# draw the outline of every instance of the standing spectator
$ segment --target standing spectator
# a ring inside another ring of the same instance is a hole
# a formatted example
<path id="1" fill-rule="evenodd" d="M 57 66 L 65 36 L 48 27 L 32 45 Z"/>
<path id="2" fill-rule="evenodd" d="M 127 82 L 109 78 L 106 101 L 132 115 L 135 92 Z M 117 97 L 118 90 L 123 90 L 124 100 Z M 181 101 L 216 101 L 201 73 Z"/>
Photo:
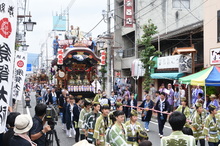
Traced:
<path id="1" fill-rule="evenodd" d="M 196 90 L 195 88 L 193 92 L 195 93 L 193 93 L 194 97 L 193 95 L 194 102 L 191 104 L 195 104 L 199 93 L 202 93 L 202 96 L 204 92 L 203 91 L 200 87 L 201 86 L 196 86 Z"/>
<path id="2" fill-rule="evenodd" d="M 8 126 L 8 130 L 3 136 L 3 140 L 4 146 L 10 146 L 10 140 L 13 136 L 15 132 L 14 133 L 14 128 L 15 120 L 18 115 L 20 115 L 20 113 L 16 112 L 12 112 L 7 116 L 7 120 L 6 123 Z"/>
<path id="3" fill-rule="evenodd" d="M 185 91 L 182 86 L 182 85 L 179 86 L 180 98 L 186 97 L 185 96 Z"/>
<path id="4" fill-rule="evenodd" d="M 64 109 L 63 105 L 64 107 L 64 101 L 67 96 L 68 92 L 66 89 L 63 89 L 62 92 L 62 94 L 58 100 L 59 105 L 59 109 L 61 118 L 62 120 L 63 118 L 63 114 L 65 109 Z M 63 119 L 62 121 L 62 122 L 64 125 L 63 121 Z"/>
<path id="5" fill-rule="evenodd" d="M 128 118 L 129 116 L 129 107 L 127 106 L 131 106 L 129 104 L 129 99 L 127 98 L 129 98 L 126 94 L 124 98 L 122 101 L 123 107 L 123 111 L 125 114 L 125 118 Z"/>
<path id="6" fill-rule="evenodd" d="M 71 95 L 69 98 L 69 104 L 67 104 L 65 114 L 64 118 L 65 116 L 66 120 L 66 135 L 69 137 L 73 137 L 71 136 L 75 135 L 74 124 L 74 120 L 73 122 L 74 116 L 74 112 L 73 114 L 74 110 L 73 112 L 74 104 L 74 99 Z M 68 98 L 67 96 L 66 98 Z M 64 104 L 65 106 L 65 103 Z"/>
<path id="7" fill-rule="evenodd" d="M 102 96 L 98 101 L 100 104 L 102 106 L 106 104 L 110 105 L 108 106 L 111 107 L 111 103 L 109 98 L 107 98 L 107 95 L 104 91 L 102 95 Z"/>
<path id="8" fill-rule="evenodd" d="M 142 109 L 142 121 L 145 122 L 145 128 L 148 133 L 149 131 L 149 124 L 151 120 L 152 114 L 152 109 L 151 111 L 152 107 L 153 109 L 154 103 L 150 98 L 150 95 L 148 95 L 146 99 L 146 101 L 145 99 L 139 107 L 145 108 L 144 109 L 143 111 Z"/>
<path id="9" fill-rule="evenodd" d="M 36 93 L 35 95 L 37 103 L 43 102 L 42 101 L 41 91 L 39 86 L 37 86 Z"/>
<path id="10" fill-rule="evenodd" d="M 218 146 L 219 142 L 219 137 L 218 139 L 219 134 L 218 134 L 220 121 L 216 117 L 217 112 L 216 110 L 216 106 L 211 104 L 211 105 L 208 106 L 209 111 L 210 113 L 208 117 L 206 117 L 205 121 L 205 125 L 203 131 L 204 135 L 205 133 L 206 139 L 208 142 L 209 146 Z"/>
<path id="11" fill-rule="evenodd" d="M 217 100 L 215 98 L 217 97 L 213 94 L 210 95 L 210 100 L 211 100 L 209 104 L 208 103 L 208 107 L 210 105 L 214 105 L 216 108 L 217 111 L 219 108 L 219 104 Z M 208 108 L 207 109 L 208 111 Z"/>
<path id="12" fill-rule="evenodd" d="M 52 129 L 50 127 L 49 125 L 45 126 L 44 125 L 46 122 L 44 116 L 45 118 L 47 106 L 45 104 L 41 103 L 35 106 L 35 116 L 33 118 L 33 125 L 30 131 L 30 136 L 33 141 L 38 145 L 36 146 L 45 146 L 46 142 L 45 140 L 46 138 L 45 134 Z"/>
<path id="13" fill-rule="evenodd" d="M 156 95 L 155 101 L 152 102 L 157 103 L 158 100 L 160 100 L 160 91 L 156 91 L 155 95 Z"/>
<path id="14" fill-rule="evenodd" d="M 133 108 L 136 107 L 137 107 L 137 101 L 138 100 L 134 99 L 134 93 L 131 94 L 131 99 L 129 101 L 129 106 L 130 104 L 131 108 L 129 108 L 129 113 L 130 113 L 132 109 L 137 110 L 137 108 Z M 133 105 L 134 107 L 132 107 Z"/>
<path id="15" fill-rule="evenodd" d="M 55 36 L 55 39 L 53 41 L 53 50 L 54 56 L 56 56 L 58 51 L 59 45 L 58 41 L 60 41 L 58 38 L 58 36 Z"/>
<path id="16" fill-rule="evenodd" d="M 174 89 L 174 110 L 176 110 L 180 104 L 180 96 L 179 89 L 180 88 L 176 87 Z"/>
<path id="17" fill-rule="evenodd" d="M 170 135 L 170 136 L 163 137 L 161 140 L 161 146 L 183 146 L 181 145 L 188 146 L 195 146 L 195 140 L 193 136 L 183 134 L 182 130 L 186 120 L 186 117 L 181 113 L 177 111 L 176 111 L 172 113 L 169 118 L 169 122 L 171 126 L 173 131 Z"/>
<path id="18" fill-rule="evenodd" d="M 43 99 L 44 100 L 47 93 L 47 88 L 46 85 L 43 86 L 42 90 L 41 90 L 41 95 Z M 45 101 L 44 102 L 45 102 Z"/>
<path id="19" fill-rule="evenodd" d="M 151 100 L 153 100 L 154 102 L 156 95 L 155 94 L 156 90 L 153 83 L 152 85 L 151 83 L 149 93 L 150 97 L 151 95 Z"/>
<path id="20" fill-rule="evenodd" d="M 52 96 L 52 104 L 56 107 L 58 102 L 57 97 L 57 95 L 55 91 L 55 88 L 52 88 L 51 94 Z"/>
<path id="21" fill-rule="evenodd" d="M 114 86 L 114 90 L 115 94 L 118 94 L 119 88 L 116 82 L 115 82 Z"/>
<path id="22" fill-rule="evenodd" d="M 130 93 L 128 85 L 125 89 L 123 96 L 125 99 L 126 94 L 128 97 L 129 100 L 130 98 Z"/>
<path id="23" fill-rule="evenodd" d="M 164 83 L 162 83 L 159 89 L 160 93 L 165 92 L 167 90 L 164 85 Z"/>
<path id="24" fill-rule="evenodd" d="M 193 86 L 191 90 L 192 91 L 192 95 L 191 104 L 194 104 L 197 98 L 196 93 L 196 86 Z"/>
<path id="25" fill-rule="evenodd" d="M 144 92 L 143 98 L 142 96 L 142 101 L 146 100 L 146 98 L 149 93 L 146 89 Z"/>
<path id="26" fill-rule="evenodd" d="M 14 125 L 15 123 L 14 131 L 15 133 L 13 137 L 11 138 L 10 143 L 11 146 L 16 146 L 14 145 L 23 146 L 37 146 L 36 144 L 32 142 L 28 134 L 29 131 L 33 125 L 33 122 L 30 116 L 26 114 L 22 114 L 24 115 L 18 115 L 15 120 L 15 121 Z"/>
<path id="27" fill-rule="evenodd" d="M 80 105 L 81 103 L 81 99 L 78 97 L 75 98 L 75 103 L 73 108 L 73 112 L 74 118 L 73 118 L 75 130 L 76 132 L 75 138 L 75 142 L 78 142 L 79 140 L 79 133 L 80 135 L 79 130 L 78 124 L 79 120 L 79 116 L 81 109 Z"/>
<path id="28" fill-rule="evenodd" d="M 174 89 L 173 91 L 172 86 L 169 82 L 167 90 L 169 91 L 169 94 L 167 94 L 167 101 L 168 101 L 170 105 L 171 111 L 173 111 L 174 99 Z"/>
<path id="29" fill-rule="evenodd" d="M 155 107 L 153 108 L 156 110 L 161 111 L 159 112 L 158 113 L 157 119 L 158 121 L 158 125 L 160 138 L 164 137 L 163 136 L 163 131 L 165 123 L 167 119 L 167 115 L 170 111 L 170 107 L 169 103 L 165 98 L 165 94 L 163 91 L 160 95 L 160 100 L 157 101 L 159 102 L 157 102 Z"/>
<path id="30" fill-rule="evenodd" d="M 199 93 L 196 100 L 195 104 L 198 103 L 198 102 L 203 104 L 204 102 L 202 98 L 203 94 L 201 93 Z"/>
<path id="31" fill-rule="evenodd" d="M 195 105 L 196 110 L 194 114 L 194 116 L 192 120 L 192 124 L 193 136 L 195 137 L 196 141 L 196 146 L 199 140 L 201 146 L 205 146 L 205 135 L 203 133 L 203 129 L 205 122 L 205 117 L 206 115 L 203 110 L 205 109 L 202 108 L 202 104 L 198 102 Z"/>
<path id="32" fill-rule="evenodd" d="M 53 103 L 52 92 L 51 94 L 51 89 L 48 88 L 47 91 L 47 93 L 44 100 L 45 100 L 45 104 L 49 105 Z"/>
<path id="33" fill-rule="evenodd" d="M 62 128 L 64 131 L 67 130 L 67 124 L 66 126 L 67 116 L 67 112 L 69 112 L 69 108 L 68 110 L 69 106 L 68 108 L 69 102 L 69 96 L 66 96 L 65 99 L 65 101 L 63 105 L 63 113 L 61 114 L 63 114 L 61 118 L 62 122 Z"/>
<path id="34" fill-rule="evenodd" d="M 109 97 L 111 104 L 111 110 L 115 110 L 115 105 L 117 97 L 117 94 L 116 96 L 114 91 L 112 91 L 110 97 Z"/>
<path id="35" fill-rule="evenodd" d="M 116 111 L 112 114 L 115 116 L 116 120 L 115 124 L 112 127 L 109 133 L 110 145 L 113 146 L 126 146 L 128 145 L 126 141 L 127 137 L 127 133 L 125 125 L 123 124 L 125 116 L 124 118 L 124 112 L 122 111 Z"/>
<path id="36" fill-rule="evenodd" d="M 88 47 L 94 52 L 95 52 L 96 44 L 96 43 L 93 39 L 92 41 L 92 37 L 89 37 L 89 41 L 91 41 L 91 45 Z"/>

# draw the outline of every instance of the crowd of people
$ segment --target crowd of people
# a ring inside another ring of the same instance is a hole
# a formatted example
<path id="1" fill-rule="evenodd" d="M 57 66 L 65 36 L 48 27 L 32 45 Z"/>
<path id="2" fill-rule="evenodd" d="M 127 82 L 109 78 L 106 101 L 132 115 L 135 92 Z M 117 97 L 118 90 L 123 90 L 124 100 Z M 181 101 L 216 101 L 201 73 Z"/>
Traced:
<path id="1" fill-rule="evenodd" d="M 198 86 L 192 89 L 192 106 L 188 106 L 187 100 L 185 97 L 185 91 L 182 86 L 176 87 L 172 90 L 172 85 L 169 83 L 166 89 L 163 83 L 157 91 L 152 83 L 150 91 L 145 91 L 140 104 L 138 104 L 137 97 L 134 93 L 131 93 L 129 87 L 125 87 L 123 91 L 112 91 L 111 95 L 107 95 L 106 92 L 99 90 L 94 99 L 88 98 L 83 99 L 79 97 L 73 96 L 65 89 L 58 89 L 53 86 L 44 85 L 43 87 L 37 86 L 35 90 L 36 92 L 36 99 L 35 114 L 32 119 L 27 115 L 21 114 L 16 112 L 12 112 L 8 115 L 7 122 L 7 131 L 3 137 L 4 145 L 9 145 L 14 146 L 14 144 L 35 146 L 33 145 L 44 146 L 47 142 L 45 137 L 47 132 L 51 130 L 50 125 L 47 125 L 45 118 L 47 105 L 52 105 L 59 113 L 62 124 L 62 128 L 67 137 L 74 137 L 76 144 L 83 142 L 89 145 L 106 146 L 127 146 L 131 145 L 136 146 L 152 146 L 151 138 L 147 134 L 151 131 L 150 126 L 152 115 L 157 115 L 158 129 L 159 136 L 161 139 L 161 146 L 175 146 L 180 145 L 193 146 L 199 143 L 201 146 L 205 146 L 205 140 L 207 140 L 210 146 L 216 146 L 219 144 L 220 130 L 220 115 L 217 111 L 219 107 L 219 103 L 216 99 L 216 96 L 213 94 L 209 96 L 210 100 L 205 100 L 202 89 Z M 173 131 L 169 136 L 164 136 L 163 131 L 167 118 Z M 139 115 L 144 124 L 138 122 Z"/>

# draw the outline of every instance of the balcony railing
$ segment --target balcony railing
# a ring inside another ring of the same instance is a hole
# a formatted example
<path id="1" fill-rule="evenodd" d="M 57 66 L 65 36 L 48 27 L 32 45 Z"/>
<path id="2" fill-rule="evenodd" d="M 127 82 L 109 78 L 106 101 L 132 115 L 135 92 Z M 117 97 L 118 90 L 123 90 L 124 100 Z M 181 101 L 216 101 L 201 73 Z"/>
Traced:
<path id="1" fill-rule="evenodd" d="M 135 48 L 130 48 L 123 50 L 123 58 L 126 58 L 135 56 Z"/>

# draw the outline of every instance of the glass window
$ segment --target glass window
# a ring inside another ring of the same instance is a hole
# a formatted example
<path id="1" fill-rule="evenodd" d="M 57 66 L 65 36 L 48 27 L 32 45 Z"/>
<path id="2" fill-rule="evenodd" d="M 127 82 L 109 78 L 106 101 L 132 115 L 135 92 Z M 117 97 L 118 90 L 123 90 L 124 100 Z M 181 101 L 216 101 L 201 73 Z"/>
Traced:
<path id="1" fill-rule="evenodd" d="M 190 0 L 173 0 L 172 2 L 173 8 L 186 9 L 190 9 Z"/>
<path id="2" fill-rule="evenodd" d="M 217 42 L 220 42 L 220 10 L 218 11 L 217 12 Z"/>

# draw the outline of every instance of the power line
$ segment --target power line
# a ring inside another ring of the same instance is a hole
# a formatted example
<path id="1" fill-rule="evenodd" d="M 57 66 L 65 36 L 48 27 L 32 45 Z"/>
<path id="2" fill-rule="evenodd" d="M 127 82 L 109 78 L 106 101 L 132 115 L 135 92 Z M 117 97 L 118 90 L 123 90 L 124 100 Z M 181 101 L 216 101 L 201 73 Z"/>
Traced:
<path id="1" fill-rule="evenodd" d="M 104 19 L 103 17 L 91 30 L 84 35 L 84 37 L 95 29 Z"/>

